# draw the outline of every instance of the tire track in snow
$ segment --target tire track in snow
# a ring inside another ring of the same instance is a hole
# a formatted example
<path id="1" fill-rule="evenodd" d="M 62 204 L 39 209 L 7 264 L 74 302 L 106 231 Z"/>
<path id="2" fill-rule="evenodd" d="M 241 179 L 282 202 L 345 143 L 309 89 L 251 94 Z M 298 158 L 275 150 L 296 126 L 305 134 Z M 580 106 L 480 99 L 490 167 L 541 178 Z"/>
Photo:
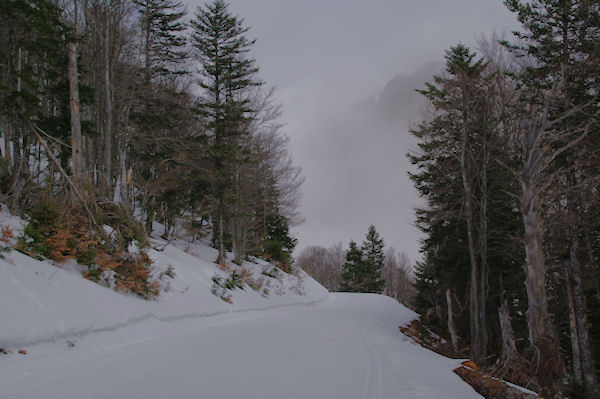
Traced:
<path id="1" fill-rule="evenodd" d="M 367 366 L 360 398 L 379 399 L 384 399 L 383 384 L 383 370 L 381 357 L 378 351 L 369 339 L 366 332 L 362 331 L 360 334 L 365 351 L 367 360 Z"/>

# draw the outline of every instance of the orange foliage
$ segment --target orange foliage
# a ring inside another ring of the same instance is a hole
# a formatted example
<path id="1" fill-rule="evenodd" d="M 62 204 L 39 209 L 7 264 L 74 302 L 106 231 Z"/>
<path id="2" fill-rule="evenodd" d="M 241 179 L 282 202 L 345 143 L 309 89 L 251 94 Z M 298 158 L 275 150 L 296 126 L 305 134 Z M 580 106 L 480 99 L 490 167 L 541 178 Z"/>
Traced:
<path id="1" fill-rule="evenodd" d="M 500 398 L 523 399 L 537 399 L 538 396 L 521 390 L 512 386 L 501 380 L 488 376 L 480 371 L 476 371 L 470 368 L 464 367 L 459 367 L 452 371 L 457 374 L 464 381 L 473 387 L 474 390 L 486 398 Z"/>
<path id="2" fill-rule="evenodd" d="M 224 263 L 220 264 L 219 265 L 220 270 L 228 272 L 232 271 L 231 270 L 229 266 L 228 266 Z"/>
<path id="3" fill-rule="evenodd" d="M 475 362 L 471 360 L 468 360 L 461 363 L 462 365 L 471 369 L 474 371 L 479 372 L 480 370 L 478 366 Z"/>
<path id="4" fill-rule="evenodd" d="M 292 271 L 291 265 L 288 263 L 284 263 L 278 262 L 276 266 L 278 268 L 284 272 L 290 274 Z"/>
<path id="5" fill-rule="evenodd" d="M 1 234 L 0 238 L 0 242 L 1 241 L 5 243 L 9 243 L 10 241 L 14 236 L 14 234 L 11 228 L 7 226 L 2 226 L 2 229 L 0 233 Z"/>
<path id="6" fill-rule="evenodd" d="M 84 263 L 91 267 L 83 276 L 94 281 L 106 270 L 111 270 L 114 274 L 116 289 L 123 292 L 132 292 L 147 299 L 155 298 L 160 292 L 160 283 L 156 281 L 151 282 L 151 272 L 150 268 L 153 262 L 147 254 L 133 255 L 121 252 L 114 252 L 102 245 L 100 239 L 90 230 L 84 217 L 80 217 L 75 209 L 72 215 L 67 216 L 64 221 L 47 237 L 46 243 L 51 249 L 50 258 L 58 262 L 63 262 L 70 259 L 85 259 Z"/>
<path id="7" fill-rule="evenodd" d="M 64 262 L 70 259 L 75 259 L 75 254 L 71 247 L 69 249 L 69 241 L 73 240 L 74 236 L 69 228 L 63 228 L 58 229 L 54 234 L 47 238 L 46 243 L 52 249 L 48 257 L 60 263 Z"/>
<path id="8" fill-rule="evenodd" d="M 241 268 L 241 277 L 242 279 L 246 279 L 252 276 L 252 274 L 249 270 L 245 268 Z"/>
<path id="9" fill-rule="evenodd" d="M 160 283 L 157 281 L 150 282 L 151 276 L 150 266 L 154 263 L 147 254 L 143 253 L 137 256 L 126 255 L 122 256 L 117 256 L 105 253 L 101 253 L 96 256 L 94 261 L 100 271 L 110 270 L 115 273 L 115 278 L 116 290 L 124 292 L 133 292 L 147 299 L 153 298 L 157 296 L 160 290 Z M 85 277 L 89 277 L 89 274 Z"/>

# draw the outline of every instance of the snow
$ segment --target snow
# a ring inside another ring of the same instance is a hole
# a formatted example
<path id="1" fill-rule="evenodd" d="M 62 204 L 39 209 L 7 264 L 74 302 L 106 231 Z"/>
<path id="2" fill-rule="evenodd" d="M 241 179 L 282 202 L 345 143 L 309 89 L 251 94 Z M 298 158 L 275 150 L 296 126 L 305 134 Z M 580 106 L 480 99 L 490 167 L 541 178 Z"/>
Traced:
<path id="1" fill-rule="evenodd" d="M 167 290 L 161 292 L 157 300 L 148 301 L 134 296 L 122 294 L 82 278 L 81 273 L 83 269 L 73 263 L 57 267 L 48 261 L 40 261 L 13 250 L 0 259 L 0 291 L 3 299 L 0 304 L 0 348 L 15 348 L 42 342 L 57 340 L 71 336 L 112 329 L 149 319 L 166 320 L 212 315 L 229 312 L 260 309 L 291 304 L 312 303 L 325 299 L 328 294 L 327 290 L 303 272 L 299 273 L 300 278 L 282 272 L 277 280 L 264 276 L 261 272 L 274 266 L 262 261 L 246 262 L 242 265 L 257 279 L 262 277 L 269 291 L 268 298 L 264 293 L 255 291 L 249 287 L 230 291 L 232 304 L 226 302 L 211 293 L 213 275 L 227 277 L 227 273 L 220 270 L 214 262 L 218 253 L 204 242 L 188 243 L 181 241 L 171 245 L 159 239 L 152 239 L 152 246 L 163 250 L 149 249 L 148 254 L 153 259 L 156 277 L 171 266 L 175 274 L 175 278 L 163 277 L 161 281 Z M 10 227 L 16 236 L 23 231 L 24 223 L 20 219 L 10 215 L 4 208 L 0 213 L 0 225 Z M 131 246 L 130 251 L 134 253 L 138 249 Z"/>
<path id="2" fill-rule="evenodd" d="M 0 260 L 0 289 L 3 299 L 0 303 L 0 348 L 13 348 L 56 339 L 119 327 L 151 318 L 162 320 L 204 316 L 235 311 L 258 309 L 297 303 L 311 303 L 322 300 L 329 294 L 325 289 L 308 276 L 303 276 L 304 295 L 300 295 L 288 289 L 297 283 L 297 279 L 288 275 L 283 276 L 282 282 L 273 281 L 274 291 L 267 298 L 249 288 L 231 291 L 233 304 L 229 304 L 211 293 L 212 277 L 220 272 L 216 265 L 204 259 L 217 257 L 210 248 L 202 245 L 195 245 L 203 259 L 189 254 L 174 246 L 167 246 L 162 252 L 151 249 L 148 254 L 154 260 L 157 271 L 166 269 L 170 265 L 174 268 L 175 278 L 166 278 L 170 289 L 161 293 L 158 300 L 150 301 L 117 292 L 82 278 L 76 267 L 61 269 L 47 262 L 39 261 L 13 250 Z M 256 270 L 260 265 L 251 264 Z"/>
<path id="3" fill-rule="evenodd" d="M 118 292 L 82 278 L 80 267 L 73 263 L 58 267 L 46 261 L 39 261 L 13 250 L 0 260 L 0 321 L 0 348 L 11 350 L 9 354 L 0 354 L 0 397 L 16 399 L 27 398 L 69 399 L 92 398 L 264 398 L 423 398 L 481 398 L 452 371 L 457 362 L 421 348 L 399 332 L 398 327 L 419 316 L 389 297 L 371 294 L 332 294 L 303 272 L 293 275 L 280 273 L 274 278 L 263 275 L 263 271 L 272 272 L 273 266 L 256 258 L 241 265 L 253 279 L 263 278 L 270 294 L 247 287 L 231 291 L 231 304 L 212 294 L 214 276 L 225 277 L 229 274 L 215 265 L 216 251 L 202 242 L 152 240 L 148 254 L 154 261 L 155 277 L 171 267 L 176 275 L 160 279 L 165 288 L 157 299 L 148 301 Z M 0 225 L 9 226 L 16 232 L 22 231 L 23 222 L 1 211 Z M 16 352 L 25 348 L 26 354 Z"/>
<path id="4" fill-rule="evenodd" d="M 284 307 L 165 322 L 151 319 L 113 331 L 100 332 L 79 338 L 73 347 L 49 343 L 28 348 L 28 355 L 11 354 L 0 359 L 0 390 L 7 399 L 33 398 L 64 399 L 87 398 L 226 398 L 373 398 L 462 398 L 481 398 L 451 370 L 455 362 L 415 345 L 398 331 L 397 324 L 408 322 L 415 314 L 388 297 L 364 294 L 332 294 L 325 300 L 316 304 Z"/>

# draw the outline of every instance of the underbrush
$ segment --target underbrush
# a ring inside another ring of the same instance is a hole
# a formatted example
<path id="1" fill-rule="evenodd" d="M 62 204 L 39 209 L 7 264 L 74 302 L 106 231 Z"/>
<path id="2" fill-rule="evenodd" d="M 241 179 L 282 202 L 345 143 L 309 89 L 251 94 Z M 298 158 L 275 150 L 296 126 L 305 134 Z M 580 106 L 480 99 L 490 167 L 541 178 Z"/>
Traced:
<path id="1" fill-rule="evenodd" d="M 288 268 L 289 272 L 285 272 L 277 265 L 262 266 L 258 278 L 250 269 L 243 267 L 234 265 L 230 266 L 226 265 L 220 265 L 220 268 L 224 275 L 217 275 L 212 278 L 213 283 L 211 291 L 212 293 L 228 303 L 233 303 L 231 291 L 238 289 L 244 290 L 248 287 L 257 292 L 266 298 L 273 292 L 277 295 L 284 295 L 286 291 L 284 280 L 286 275 L 293 276 L 294 282 L 287 287 L 288 290 L 298 295 L 305 295 L 303 277 L 299 269 L 295 268 Z"/>
<path id="2" fill-rule="evenodd" d="M 506 361 L 499 361 L 487 367 L 482 367 L 471 360 L 463 362 L 460 367 L 453 370 L 464 381 L 470 385 L 485 398 L 494 399 L 502 398 L 521 399 L 529 399 L 538 398 L 535 394 L 518 389 L 506 383 L 506 381 L 534 391 L 540 392 L 542 389 L 533 370 L 532 362 L 518 356 Z M 420 320 L 416 319 L 407 326 L 399 326 L 400 331 L 421 346 L 448 358 L 459 359 L 468 357 L 468 346 L 463 342 L 459 342 L 459 347 L 465 348 L 456 353 L 445 330 L 436 328 L 430 325 L 423 324 Z"/>
<path id="3" fill-rule="evenodd" d="M 140 223 L 129 217 L 124 209 L 112 204 L 108 207 L 98 211 L 97 218 L 111 228 L 111 235 L 94 227 L 80 208 L 66 206 L 53 199 L 45 198 L 36 202 L 29 212 L 29 221 L 24 230 L 22 236 L 18 237 L 16 249 L 39 260 L 50 259 L 59 266 L 68 261 L 73 260 L 86 268 L 83 275 L 87 279 L 113 288 L 118 291 L 135 294 L 147 299 L 155 298 L 159 294 L 161 287 L 160 281 L 152 278 L 152 261 L 142 248 L 146 242 L 145 232 L 140 231 Z"/>
<path id="4" fill-rule="evenodd" d="M 246 286 L 260 293 L 265 297 L 269 297 L 269 290 L 265 287 L 265 279 L 261 277 L 257 278 L 254 278 L 252 273 L 248 268 L 234 266 L 233 268 L 226 265 L 221 265 L 220 269 L 228 274 L 228 277 L 214 276 L 212 277 L 213 285 L 211 291 L 212 293 L 228 303 L 233 303 L 231 293 L 227 292 L 237 289 L 241 289 L 244 290 Z"/>

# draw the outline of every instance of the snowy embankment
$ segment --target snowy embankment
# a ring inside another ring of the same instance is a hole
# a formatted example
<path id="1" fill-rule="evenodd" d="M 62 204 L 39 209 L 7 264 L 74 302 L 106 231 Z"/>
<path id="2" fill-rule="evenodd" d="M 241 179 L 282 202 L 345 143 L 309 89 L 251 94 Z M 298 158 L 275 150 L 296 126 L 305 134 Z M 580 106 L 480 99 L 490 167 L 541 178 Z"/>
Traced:
<path id="1" fill-rule="evenodd" d="M 229 275 L 220 269 L 214 262 L 217 252 L 204 243 L 198 242 L 192 243 L 180 241 L 169 244 L 159 239 L 151 239 L 153 248 L 147 252 L 154 262 L 154 274 L 163 286 L 158 299 L 148 301 L 138 297 L 121 293 L 82 278 L 82 267 L 72 263 L 58 267 L 47 261 L 40 261 L 13 250 L 5 254 L 0 261 L 0 290 L 2 297 L 0 304 L 0 349 L 15 349 L 42 342 L 52 341 L 93 332 L 110 330 L 151 319 L 163 321 L 246 310 L 256 310 L 285 305 L 313 303 L 325 299 L 329 294 L 326 289 L 302 271 L 292 275 L 274 270 L 272 265 L 262 261 L 245 262 L 240 269 L 231 264 L 229 268 L 243 270 L 251 278 L 262 281 L 259 291 L 244 284 L 244 289 L 236 289 L 226 292 L 232 303 L 227 302 L 212 293 L 214 276 L 225 278 Z M 0 225 L 11 228 L 16 237 L 23 230 L 24 222 L 2 210 L 0 214 Z"/>

